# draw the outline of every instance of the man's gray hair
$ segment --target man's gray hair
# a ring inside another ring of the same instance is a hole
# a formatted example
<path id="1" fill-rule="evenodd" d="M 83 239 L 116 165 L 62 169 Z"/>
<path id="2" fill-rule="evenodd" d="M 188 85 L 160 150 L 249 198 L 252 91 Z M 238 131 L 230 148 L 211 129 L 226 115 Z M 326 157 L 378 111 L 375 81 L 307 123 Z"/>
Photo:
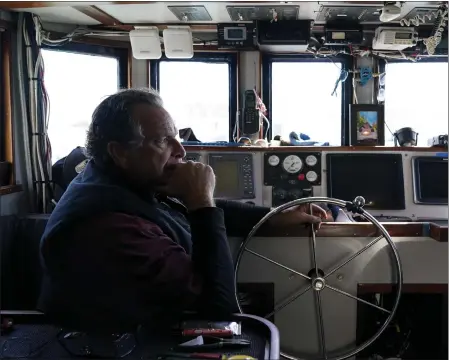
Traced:
<path id="1" fill-rule="evenodd" d="M 163 103 L 162 99 L 157 91 L 152 89 L 126 89 L 120 91 L 113 95 L 109 96 L 100 103 L 94 111 L 92 116 L 92 120 L 87 133 L 86 148 L 86 154 L 96 162 L 101 165 L 105 165 L 111 160 L 107 150 L 107 146 L 109 142 L 114 141 L 130 146 L 140 145 L 143 138 L 139 123 L 134 120 L 132 115 L 133 107 L 138 104 L 145 104 L 159 108 L 163 107 Z"/>

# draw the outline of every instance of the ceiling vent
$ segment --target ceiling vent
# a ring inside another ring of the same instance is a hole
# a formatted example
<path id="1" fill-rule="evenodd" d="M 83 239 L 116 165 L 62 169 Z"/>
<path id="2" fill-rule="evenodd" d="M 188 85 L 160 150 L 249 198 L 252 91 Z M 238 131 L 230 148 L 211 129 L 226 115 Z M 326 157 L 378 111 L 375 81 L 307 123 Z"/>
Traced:
<path id="1" fill-rule="evenodd" d="M 268 5 L 266 6 L 227 6 L 227 10 L 229 15 L 233 21 L 244 21 L 267 20 L 272 20 L 275 15 L 278 20 L 297 20 L 299 12 L 299 6 L 284 6 Z"/>
<path id="2" fill-rule="evenodd" d="M 319 12 L 315 21 L 317 22 L 324 23 L 329 21 L 344 20 L 352 22 L 371 22 L 378 23 L 382 6 L 363 7 L 353 6 L 322 6 L 319 11 Z"/>
<path id="3" fill-rule="evenodd" d="M 185 22 L 198 22 L 211 21 L 212 19 L 209 13 L 206 8 L 202 5 L 191 5 L 193 6 L 186 5 L 181 6 L 168 6 L 168 8 L 180 21 Z"/>

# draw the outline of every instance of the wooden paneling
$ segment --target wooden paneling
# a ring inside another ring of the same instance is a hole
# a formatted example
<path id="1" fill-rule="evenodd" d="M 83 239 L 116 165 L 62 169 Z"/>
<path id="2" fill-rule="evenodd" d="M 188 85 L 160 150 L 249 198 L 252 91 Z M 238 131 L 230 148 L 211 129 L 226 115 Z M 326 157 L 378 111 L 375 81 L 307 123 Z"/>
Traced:
<path id="1" fill-rule="evenodd" d="M 96 45 L 109 47 L 114 48 L 123 48 L 130 49 L 130 43 L 125 41 L 110 40 L 106 38 L 87 37 L 83 37 L 81 38 L 77 38 L 72 41 L 72 42 L 92 45 Z M 64 35 L 66 34 L 62 34 L 60 35 Z"/>
<path id="2" fill-rule="evenodd" d="M 434 239 L 439 239 L 438 241 L 444 242 L 448 242 L 448 227 L 441 226 L 431 223 L 430 226 L 430 237 Z"/>
<path id="3" fill-rule="evenodd" d="M 4 186 L 0 187 L 0 196 L 22 191 L 23 190 L 22 185 L 10 185 L 8 186 Z"/>
<path id="4" fill-rule="evenodd" d="M 12 164 L 13 164 L 11 175 L 9 183 L 13 184 L 15 179 L 14 174 L 13 128 L 12 115 L 12 111 L 11 107 L 12 103 L 11 98 L 11 40 L 10 33 L 7 31 L 2 34 L 1 40 L 2 38 L 2 87 L 3 93 L 1 94 L 3 106 L 2 110 L 3 114 L 4 138 L 2 141 L 4 148 L 4 152 L 5 156 L 4 160 Z"/>
<path id="5" fill-rule="evenodd" d="M 229 146 L 198 146 L 186 145 L 185 148 L 188 151 L 207 151 L 232 152 L 239 151 L 262 152 L 319 152 L 323 151 L 328 152 L 351 152 L 355 151 L 360 152 L 365 152 L 365 151 L 382 153 L 383 152 L 443 152 L 447 153 L 449 149 L 441 147 L 371 147 L 367 146 L 355 147 L 350 146 L 332 147 L 323 147 L 315 146 L 311 147 L 299 146 L 292 146 L 272 147 L 266 148 L 255 146 L 235 146 L 237 147 Z"/>
<path id="6" fill-rule="evenodd" d="M 448 227 L 434 224 L 411 222 L 413 223 L 383 223 L 383 225 L 391 237 L 430 237 L 437 241 L 444 242 L 448 241 L 447 232 L 448 234 Z M 376 237 L 381 235 L 378 229 L 372 223 L 354 223 L 322 223 L 320 228 L 316 233 L 316 237 Z M 256 234 L 256 236 L 277 237 L 306 237 L 310 236 L 310 228 L 306 225 L 299 226 L 285 227 L 281 230 L 276 228 L 276 230 L 267 228 L 263 232 Z M 429 227 L 434 229 L 429 231 Z"/>
<path id="7" fill-rule="evenodd" d="M 90 29 L 113 29 L 127 31 L 133 30 L 135 26 L 154 26 L 158 27 L 160 31 L 165 29 L 169 26 L 185 26 L 187 23 L 175 23 L 171 24 L 157 23 L 126 23 L 128 24 L 116 25 L 99 25 L 89 26 Z M 194 24 L 188 23 L 189 27 L 191 28 L 192 32 L 217 32 L 217 24 Z"/>
<path id="8" fill-rule="evenodd" d="M 82 6 L 110 5 L 131 4 L 150 4 L 155 2 L 153 1 L 106 1 L 102 2 L 96 1 L 88 2 L 83 2 L 79 1 L 75 2 L 67 1 L 69 2 L 55 2 L 51 1 L 47 2 L 41 1 L 2 1 L 0 4 L 0 8 L 7 9 L 21 9 L 51 7 L 59 7 Z"/>
<path id="9" fill-rule="evenodd" d="M 104 11 L 97 7 L 93 5 L 83 5 L 79 6 L 73 6 L 73 8 L 82 13 L 101 23 L 101 24 L 115 26 L 119 26 L 123 25 L 120 21 L 116 19 Z"/>
<path id="10" fill-rule="evenodd" d="M 448 284 L 403 284 L 402 289 L 402 293 L 416 293 L 437 294 L 441 294 L 448 293 Z M 365 284 L 361 283 L 363 284 L 358 284 L 358 294 L 360 295 L 370 293 L 388 293 L 395 292 L 396 288 L 395 284 Z"/>
<path id="11" fill-rule="evenodd" d="M 133 50 L 129 49 L 128 54 L 128 88 L 132 88 L 132 66 L 133 58 L 132 51 Z M 147 66 L 147 69 L 149 69 L 149 66 Z M 147 75 L 148 79 L 150 78 Z"/>

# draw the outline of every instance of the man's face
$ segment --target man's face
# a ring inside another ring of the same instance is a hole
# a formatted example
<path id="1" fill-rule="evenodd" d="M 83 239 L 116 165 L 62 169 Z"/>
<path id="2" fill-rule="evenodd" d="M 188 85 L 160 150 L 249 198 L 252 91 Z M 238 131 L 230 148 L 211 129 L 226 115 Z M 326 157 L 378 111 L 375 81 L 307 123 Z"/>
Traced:
<path id="1" fill-rule="evenodd" d="M 185 155 L 185 151 L 183 147 L 177 139 L 178 132 L 172 119 L 168 112 L 164 109 L 151 106 L 146 104 L 140 104 L 133 107 L 133 119 L 139 122 L 144 138 L 141 146 L 124 151 L 122 161 L 118 164 L 132 180 L 144 185 L 159 185 L 164 184 L 170 174 L 170 170 L 173 165 L 180 163 Z"/>

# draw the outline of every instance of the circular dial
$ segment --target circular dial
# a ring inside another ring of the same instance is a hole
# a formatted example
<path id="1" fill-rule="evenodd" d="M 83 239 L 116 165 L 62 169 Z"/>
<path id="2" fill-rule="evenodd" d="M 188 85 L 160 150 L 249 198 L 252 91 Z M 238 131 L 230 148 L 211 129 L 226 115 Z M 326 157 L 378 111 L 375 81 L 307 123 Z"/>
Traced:
<path id="1" fill-rule="evenodd" d="M 268 159 L 268 164 L 271 166 L 276 166 L 278 165 L 280 161 L 279 157 L 275 155 L 271 155 Z"/>
<path id="2" fill-rule="evenodd" d="M 302 169 L 303 165 L 302 161 L 298 156 L 294 155 L 289 155 L 284 159 L 283 163 L 283 167 L 285 171 L 292 174 L 298 172 Z"/>
<path id="3" fill-rule="evenodd" d="M 306 173 L 306 177 L 307 181 L 311 182 L 315 182 L 318 178 L 318 176 L 316 172 L 314 171 L 309 171 Z"/>
<path id="4" fill-rule="evenodd" d="M 307 156 L 307 157 L 305 161 L 308 166 L 314 166 L 316 165 L 318 160 L 317 160 L 316 156 L 312 155 L 311 155 Z"/>

